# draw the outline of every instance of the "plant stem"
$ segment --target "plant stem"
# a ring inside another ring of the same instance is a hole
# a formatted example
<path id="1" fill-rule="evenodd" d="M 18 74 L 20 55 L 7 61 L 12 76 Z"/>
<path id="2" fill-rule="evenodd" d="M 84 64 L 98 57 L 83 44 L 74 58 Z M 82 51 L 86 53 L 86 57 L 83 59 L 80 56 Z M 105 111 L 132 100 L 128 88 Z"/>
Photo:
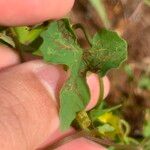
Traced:
<path id="1" fill-rule="evenodd" d="M 83 137 L 95 142 L 100 144 L 103 145 L 107 146 L 111 146 L 113 143 L 107 140 L 107 141 L 105 140 L 93 137 L 92 132 L 88 132 L 88 131 L 83 130 L 78 132 L 71 134 L 73 135 L 69 135 L 69 136 L 64 138 L 57 141 L 53 144 L 44 149 L 45 150 L 54 150 L 59 147 L 76 139 Z M 39 149 L 37 150 L 42 150 L 40 149 Z"/>
<path id="2" fill-rule="evenodd" d="M 96 107 L 100 105 L 100 104 L 104 98 L 104 85 L 103 78 L 99 78 L 99 82 L 100 92 L 99 99 L 96 105 Z"/>
<path id="3" fill-rule="evenodd" d="M 12 38 L 15 44 L 15 47 L 19 55 L 21 62 L 24 62 L 25 61 L 23 56 L 23 52 L 20 47 L 20 44 L 18 40 L 15 32 L 13 28 L 11 26 L 9 29 L 11 35 L 10 35 Z"/>
<path id="4" fill-rule="evenodd" d="M 126 138 L 129 134 L 131 130 L 129 125 L 126 121 L 122 119 L 121 121 L 122 129 L 123 132 L 123 125 L 125 128 L 124 135 Z"/>
<path id="5" fill-rule="evenodd" d="M 61 146 L 74 140 L 79 138 L 83 137 L 96 143 L 104 146 L 112 146 L 116 148 L 118 150 L 127 150 L 125 149 L 132 150 L 138 150 L 138 147 L 136 146 L 129 145 L 115 144 L 114 142 L 110 141 L 107 139 L 103 139 L 97 138 L 92 135 L 92 132 L 88 132 L 83 130 L 78 132 L 71 134 L 73 135 L 69 135 L 69 136 L 64 138 L 57 141 L 51 145 L 43 149 L 46 150 L 54 150 Z M 36 149 L 39 150 L 44 150 L 42 149 Z"/>
<path id="6" fill-rule="evenodd" d="M 77 24 L 75 24 L 71 27 L 76 30 L 77 29 L 81 29 L 83 32 L 88 43 L 92 48 L 92 45 L 91 40 L 84 27 L 79 23 Z"/>
<path id="7" fill-rule="evenodd" d="M 99 78 L 100 86 L 100 95 L 99 99 L 101 102 L 104 98 L 104 85 L 103 78 Z"/>

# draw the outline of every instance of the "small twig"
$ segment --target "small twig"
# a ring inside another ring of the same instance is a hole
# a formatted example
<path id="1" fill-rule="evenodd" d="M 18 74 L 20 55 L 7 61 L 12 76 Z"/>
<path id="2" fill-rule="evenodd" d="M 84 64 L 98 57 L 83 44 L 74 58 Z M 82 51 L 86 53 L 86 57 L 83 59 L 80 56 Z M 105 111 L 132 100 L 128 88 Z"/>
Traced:
<path id="1" fill-rule="evenodd" d="M 46 148 L 44 150 L 54 150 L 59 147 L 76 139 L 83 137 L 89 140 L 91 140 L 98 143 L 102 145 L 108 146 L 112 146 L 113 143 L 108 140 L 105 140 L 93 137 L 92 134 L 94 132 L 90 131 L 92 132 L 88 132 L 84 130 L 77 132 L 69 136 L 59 140 Z M 44 149 L 36 149 L 38 150 L 42 150 Z"/>
<path id="2" fill-rule="evenodd" d="M 43 149 L 46 150 L 54 150 L 59 147 L 63 145 L 72 141 L 81 137 L 83 137 L 83 135 L 85 131 L 81 131 L 77 132 L 69 136 L 59 140 L 55 142 L 49 146 Z M 39 150 L 44 150 L 42 149 L 36 149 Z"/>
<path id="3" fill-rule="evenodd" d="M 59 140 L 58 141 L 43 149 L 44 148 L 38 149 L 36 150 L 54 150 L 59 147 L 76 139 L 83 137 L 96 143 L 107 147 L 112 146 L 116 148 L 118 150 L 139 150 L 139 147 L 137 146 L 128 145 L 116 144 L 111 141 L 107 139 L 103 139 L 97 138 L 92 135 L 93 132 L 91 131 L 92 132 L 88 132 L 83 130 L 78 132 L 77 132 L 69 136 Z"/>

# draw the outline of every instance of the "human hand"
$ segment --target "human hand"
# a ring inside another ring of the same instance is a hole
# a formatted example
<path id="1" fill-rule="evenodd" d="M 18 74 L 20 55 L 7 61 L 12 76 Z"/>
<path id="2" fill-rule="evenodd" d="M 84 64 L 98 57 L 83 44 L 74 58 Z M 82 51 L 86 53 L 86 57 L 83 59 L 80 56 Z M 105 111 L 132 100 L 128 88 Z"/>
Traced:
<path id="1" fill-rule="evenodd" d="M 40 60 L 32 61 L 21 64 L 18 55 L 12 50 L 4 46 L 0 46 L 0 116 L 0 145 L 1 149 L 6 150 L 35 150 L 36 148 L 43 147 L 51 143 L 56 139 L 58 139 L 65 133 L 60 133 L 58 130 L 59 126 L 58 107 L 58 98 L 59 92 L 61 88 L 67 77 L 67 75 L 60 66 L 56 65 L 50 65 L 46 64 Z M 0 0 L 0 13 L 4 15 L 0 19 L 0 25 L 28 25 L 38 23 L 45 20 L 57 18 L 61 17 L 67 13 L 71 8 L 73 4 L 73 0 L 65 0 L 65 2 L 61 0 L 54 0 L 56 1 L 49 0 L 41 1 L 43 0 L 34 1 L 28 0 L 24 1 L 18 0 Z M 103 150 L 104 148 L 92 142 L 82 138 L 80 138 L 64 145 L 56 150 L 76 150 L 80 147 L 84 150 Z M 95 74 L 91 74 L 87 79 L 91 94 L 91 100 L 87 108 L 88 110 L 95 105 L 98 99 L 99 95 L 99 85 L 97 76 Z M 105 88 L 105 97 L 109 90 L 109 83 L 107 78 L 104 78 Z"/>

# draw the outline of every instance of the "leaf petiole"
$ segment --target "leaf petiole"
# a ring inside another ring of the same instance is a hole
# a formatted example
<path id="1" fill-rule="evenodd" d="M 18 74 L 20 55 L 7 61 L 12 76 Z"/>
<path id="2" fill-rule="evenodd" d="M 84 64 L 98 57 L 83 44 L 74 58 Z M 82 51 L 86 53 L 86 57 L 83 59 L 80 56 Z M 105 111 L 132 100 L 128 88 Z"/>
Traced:
<path id="1" fill-rule="evenodd" d="M 77 24 L 75 24 L 71 27 L 76 30 L 77 29 L 81 29 L 84 34 L 87 41 L 91 48 L 92 46 L 91 39 L 89 35 L 87 33 L 84 27 L 79 23 Z"/>
<path id="2" fill-rule="evenodd" d="M 98 101 L 96 105 L 97 108 L 101 103 L 104 98 L 104 83 L 103 78 L 100 77 L 99 80 L 99 88 L 100 86 L 99 92 L 100 92 Z"/>

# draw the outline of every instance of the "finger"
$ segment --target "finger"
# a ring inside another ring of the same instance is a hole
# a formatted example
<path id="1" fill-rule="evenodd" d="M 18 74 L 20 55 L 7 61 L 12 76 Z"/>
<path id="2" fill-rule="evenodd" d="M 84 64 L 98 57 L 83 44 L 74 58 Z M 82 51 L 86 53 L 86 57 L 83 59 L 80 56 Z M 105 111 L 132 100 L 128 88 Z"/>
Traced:
<path id="1" fill-rule="evenodd" d="M 34 61 L 32 62 L 24 63 L 8 69 L 0 73 L 0 79 L 0 121 L 3 124 L 0 124 L 0 137 L 4 137 L 0 141 L 0 145 L 3 145 L 3 150 L 7 149 L 22 149 L 22 147 L 28 147 L 28 149 L 34 149 L 38 147 L 42 143 L 54 132 L 58 129 L 59 125 L 58 109 L 57 100 L 59 96 L 59 92 L 67 77 L 67 75 L 60 66 L 48 65 L 39 61 Z"/>
<path id="2" fill-rule="evenodd" d="M 21 149 L 28 149 L 33 150 L 37 148 L 45 139 L 57 129 L 59 125 L 58 113 L 56 101 L 55 94 L 54 90 L 59 88 L 64 81 L 65 77 L 65 72 L 60 67 L 56 67 L 51 65 L 50 66 L 39 61 L 34 62 L 25 63 L 8 69 L 0 73 L 0 133 L 0 143 L 1 149 L 5 150 L 14 149 L 18 150 Z M 51 70 L 49 74 L 45 74 L 47 77 L 47 82 L 42 78 L 44 75 L 43 73 L 41 77 L 41 72 L 47 73 L 46 69 L 47 70 Z"/>
<path id="3" fill-rule="evenodd" d="M 5 46 L 0 45 L 0 70 L 1 70 L 7 67 L 12 66 L 19 63 L 20 62 L 19 57 L 15 51 L 14 51 L 9 48 Z"/>
<path id="4" fill-rule="evenodd" d="M 91 96 L 91 98 L 89 104 L 87 106 L 87 110 L 91 109 L 92 108 L 96 105 L 98 101 L 100 96 L 100 91 L 103 89 L 100 89 L 100 83 L 99 76 L 93 73 L 91 74 L 89 74 L 91 75 L 87 77 L 87 82 L 90 90 Z M 105 77 L 103 78 L 104 90 L 104 97 L 105 99 L 107 95 L 108 95 L 110 87 L 110 85 L 109 81 L 107 77 Z"/>
<path id="5" fill-rule="evenodd" d="M 6 0 L 0 0 L 0 14 L 3 14 L 1 18 L 0 16 L 0 24 L 3 25 L 11 26 L 22 25 L 30 25 L 42 22 L 49 19 L 54 19 L 59 18 L 63 16 L 70 11 L 71 7 L 73 6 L 74 0 Z"/>

